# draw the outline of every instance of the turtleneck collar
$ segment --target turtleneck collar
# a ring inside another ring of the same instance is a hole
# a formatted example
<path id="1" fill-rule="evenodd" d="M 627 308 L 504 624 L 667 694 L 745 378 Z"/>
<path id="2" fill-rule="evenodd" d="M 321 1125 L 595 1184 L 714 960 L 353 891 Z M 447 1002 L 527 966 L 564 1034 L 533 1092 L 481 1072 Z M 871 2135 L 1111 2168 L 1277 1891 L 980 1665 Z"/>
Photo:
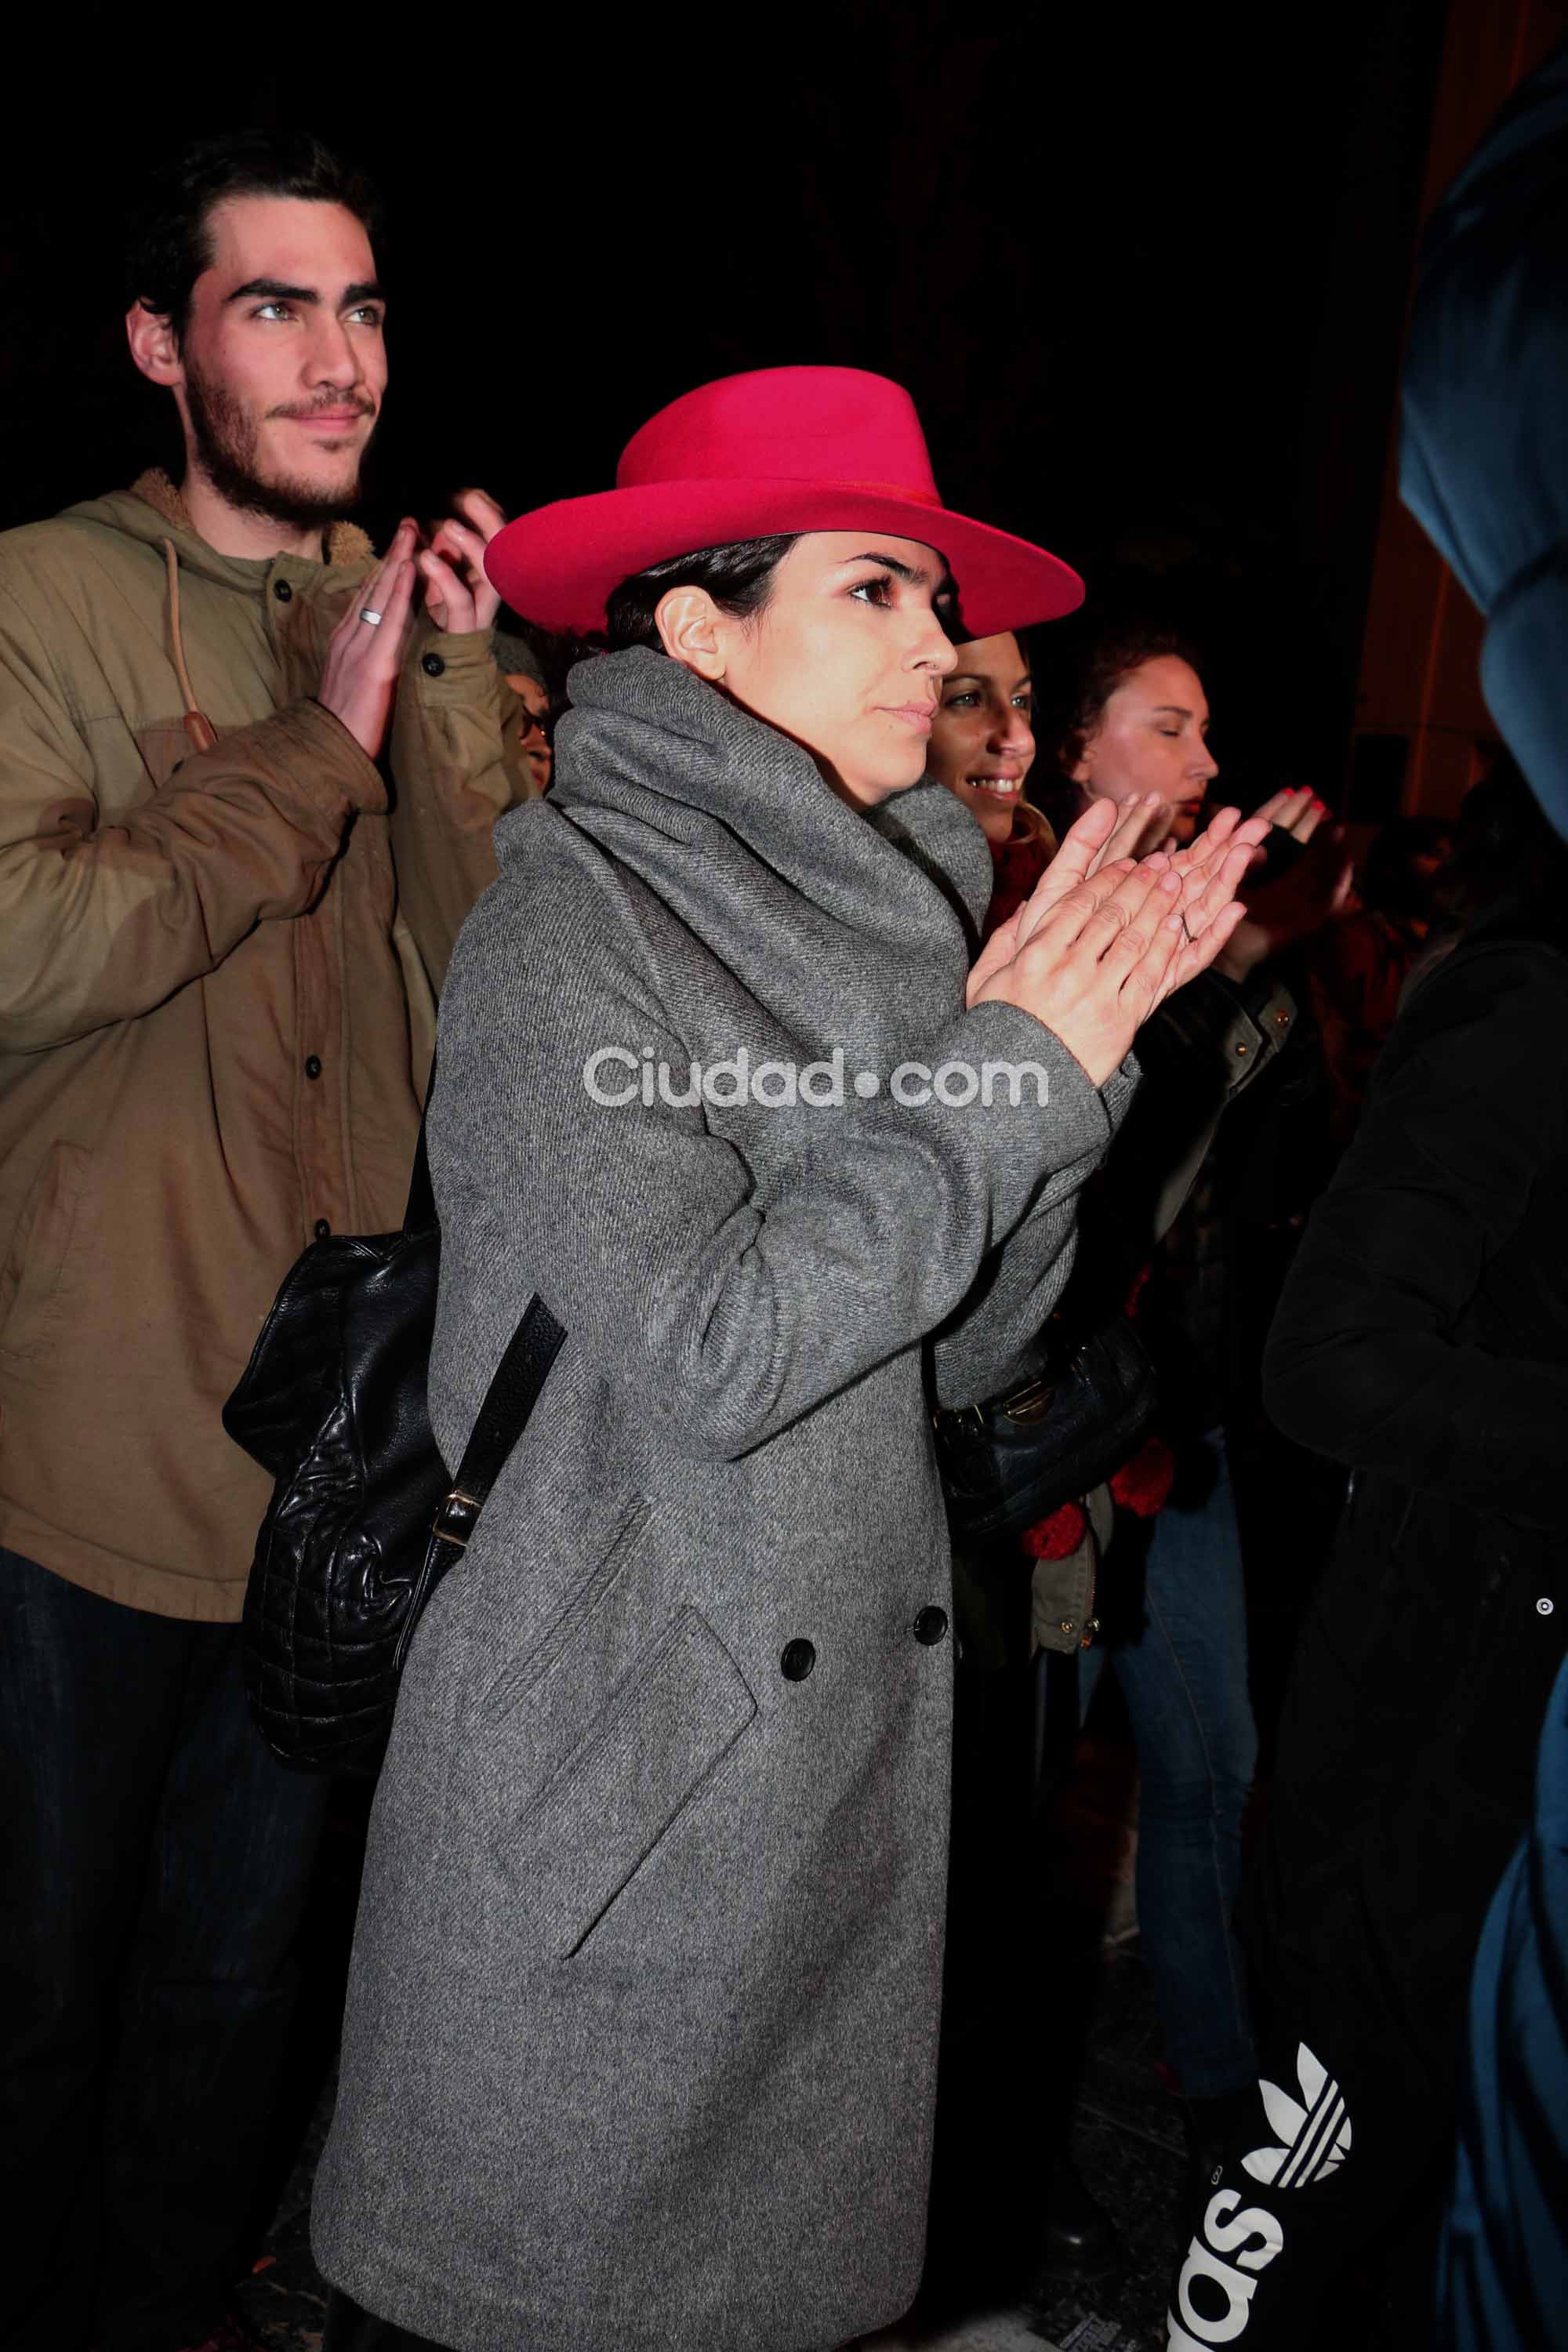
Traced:
<path id="1" fill-rule="evenodd" d="M 867 1041 L 953 1017 L 991 890 L 992 870 L 982 830 L 950 792 L 921 783 L 864 814 L 838 798 L 805 750 L 665 656 L 639 647 L 578 664 L 568 681 L 574 708 L 557 730 L 555 778 L 548 803 L 635 871 L 745 985 L 776 998 L 781 973 L 795 971 L 799 984 L 788 991 L 804 1023 L 808 1005 Z M 858 1007 L 847 1002 L 869 976 L 868 954 L 879 978 Z M 505 856 L 509 824 L 503 823 L 497 843 Z"/>

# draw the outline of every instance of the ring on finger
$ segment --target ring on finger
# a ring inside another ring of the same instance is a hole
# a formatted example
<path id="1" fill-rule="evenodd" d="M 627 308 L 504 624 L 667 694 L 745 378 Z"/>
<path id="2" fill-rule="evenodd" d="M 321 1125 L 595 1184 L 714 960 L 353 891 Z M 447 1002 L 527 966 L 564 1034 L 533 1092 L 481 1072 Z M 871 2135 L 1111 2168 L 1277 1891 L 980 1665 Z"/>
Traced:
<path id="1" fill-rule="evenodd" d="M 360 608 L 359 620 L 374 628 L 381 625 L 384 616 L 382 613 L 368 606 Z"/>

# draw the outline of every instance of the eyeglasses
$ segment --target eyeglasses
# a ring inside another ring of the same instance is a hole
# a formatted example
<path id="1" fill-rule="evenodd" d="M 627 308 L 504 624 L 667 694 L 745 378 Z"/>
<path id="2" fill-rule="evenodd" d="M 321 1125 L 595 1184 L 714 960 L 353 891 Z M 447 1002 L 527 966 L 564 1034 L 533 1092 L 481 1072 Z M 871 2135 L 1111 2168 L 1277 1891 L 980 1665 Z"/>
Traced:
<path id="1" fill-rule="evenodd" d="M 520 744 L 525 748 L 552 745 L 556 719 L 559 714 L 553 702 L 548 704 L 542 712 L 536 710 L 519 696 L 520 709 L 517 715 L 518 737 Z"/>

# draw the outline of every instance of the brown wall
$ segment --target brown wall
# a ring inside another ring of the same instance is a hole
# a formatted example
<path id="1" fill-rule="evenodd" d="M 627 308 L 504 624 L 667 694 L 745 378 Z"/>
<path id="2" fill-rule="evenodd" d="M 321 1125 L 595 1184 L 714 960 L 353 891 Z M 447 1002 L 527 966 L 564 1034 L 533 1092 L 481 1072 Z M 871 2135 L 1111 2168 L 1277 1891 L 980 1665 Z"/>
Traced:
<path id="1" fill-rule="evenodd" d="M 1357 699 L 1349 802 L 1351 814 L 1373 820 L 1399 810 L 1449 816 L 1484 762 L 1484 748 L 1497 735 L 1477 680 L 1482 624 L 1467 596 L 1397 497 L 1397 431 L 1389 450 Z M 1452 0 L 1440 67 L 1421 209 L 1423 221 L 1484 134 L 1517 82 L 1534 68 L 1568 25 L 1568 0 Z"/>

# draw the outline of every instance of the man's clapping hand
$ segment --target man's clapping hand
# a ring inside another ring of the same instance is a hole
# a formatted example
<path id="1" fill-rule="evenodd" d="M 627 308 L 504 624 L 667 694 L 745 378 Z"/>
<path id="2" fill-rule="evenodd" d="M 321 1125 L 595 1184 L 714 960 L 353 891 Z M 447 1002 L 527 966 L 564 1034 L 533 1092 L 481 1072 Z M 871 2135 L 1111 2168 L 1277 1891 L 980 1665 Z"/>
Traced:
<path id="1" fill-rule="evenodd" d="M 434 528 L 428 547 L 416 557 L 424 585 L 425 609 L 437 628 L 444 633 L 467 634 L 492 627 L 501 601 L 484 572 L 484 551 L 507 520 L 501 509 L 483 491 L 471 489 L 459 492 L 454 502 L 458 512 Z"/>
<path id="2" fill-rule="evenodd" d="M 416 571 L 412 559 L 418 541 L 417 525 L 406 517 L 399 526 L 385 557 L 357 592 L 329 639 L 316 699 L 339 719 L 374 761 L 383 748 L 411 626 Z M 379 617 L 366 621 L 366 611 Z"/>

